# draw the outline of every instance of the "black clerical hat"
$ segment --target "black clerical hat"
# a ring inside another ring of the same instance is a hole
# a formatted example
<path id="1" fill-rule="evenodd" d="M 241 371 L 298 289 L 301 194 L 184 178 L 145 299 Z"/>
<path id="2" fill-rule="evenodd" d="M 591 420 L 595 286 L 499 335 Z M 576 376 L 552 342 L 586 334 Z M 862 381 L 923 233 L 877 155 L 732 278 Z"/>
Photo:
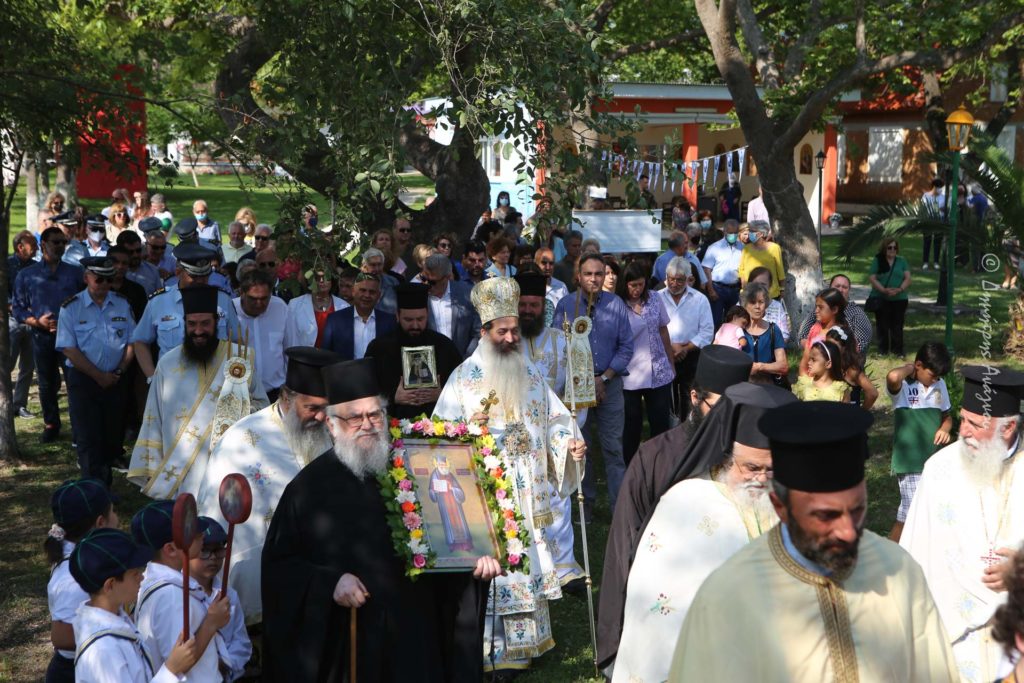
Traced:
<path id="1" fill-rule="evenodd" d="M 412 283 L 404 283 L 395 288 L 398 309 L 413 310 L 426 309 L 428 306 L 428 294 L 429 288 L 426 284 Z"/>
<path id="2" fill-rule="evenodd" d="M 767 411 L 758 422 L 759 430 L 768 436 L 772 453 L 774 479 L 787 488 L 807 492 L 835 492 L 852 488 L 864 480 L 866 459 L 869 455 L 867 445 L 867 432 L 874 420 L 870 413 L 854 405 L 831 401 L 798 402 Z"/>
<path id="3" fill-rule="evenodd" d="M 183 306 L 183 314 L 186 315 L 200 313 L 211 313 L 215 315 L 218 313 L 218 294 L 219 290 L 215 287 L 204 285 L 194 285 L 192 286 L 180 289 Z"/>
<path id="4" fill-rule="evenodd" d="M 297 346 L 286 349 L 287 363 L 285 386 L 294 391 L 301 394 L 323 398 L 327 398 L 327 392 L 322 371 L 324 367 L 337 363 L 342 360 L 341 356 L 329 351 L 310 347 L 303 347 Z"/>
<path id="5" fill-rule="evenodd" d="M 761 417 L 770 410 L 797 402 L 796 398 L 791 392 L 770 384 L 758 385 L 746 382 L 742 382 L 727 388 L 722 394 L 734 404 L 733 429 L 732 441 L 754 448 L 770 449 L 769 437 L 758 427 Z M 732 443 L 726 445 L 731 448 Z"/>
<path id="6" fill-rule="evenodd" d="M 1003 417 L 1020 415 L 1020 399 L 1024 391 L 1024 373 L 1004 367 L 975 365 L 962 367 L 961 373 L 964 379 L 964 388 L 961 408 L 970 412 L 991 417 Z"/>
<path id="7" fill-rule="evenodd" d="M 729 386 L 749 380 L 753 360 L 749 355 L 737 349 L 722 345 L 708 345 L 701 349 L 697 365 L 695 381 L 700 388 L 718 394 L 723 394 Z"/>
<path id="8" fill-rule="evenodd" d="M 542 275 L 530 272 L 523 273 L 515 274 L 514 279 L 518 282 L 520 289 L 520 297 L 525 296 L 529 296 L 546 297 L 546 278 Z"/>
<path id="9" fill-rule="evenodd" d="M 89 256 L 80 259 L 79 264 L 87 270 L 101 276 L 112 277 L 116 274 L 113 260 L 104 256 Z"/>
<path id="10" fill-rule="evenodd" d="M 333 405 L 379 395 L 380 393 L 373 362 L 369 357 L 356 360 L 345 361 L 324 367 L 322 371 L 328 402 Z"/>

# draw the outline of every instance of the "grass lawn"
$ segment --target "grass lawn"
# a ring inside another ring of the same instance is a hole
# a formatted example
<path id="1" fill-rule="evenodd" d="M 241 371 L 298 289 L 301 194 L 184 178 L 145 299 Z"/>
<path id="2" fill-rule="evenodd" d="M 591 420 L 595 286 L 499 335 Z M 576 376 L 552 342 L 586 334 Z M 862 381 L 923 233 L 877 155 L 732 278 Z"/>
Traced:
<path id="1" fill-rule="evenodd" d="M 24 465 L 0 471 L 0 509 L 6 511 L 0 526 L 4 541 L 0 548 L 0 611 L 5 617 L 0 623 L 0 681 L 40 681 L 50 654 L 46 586 L 48 571 L 40 546 L 52 521 L 48 505 L 50 493 L 62 480 L 77 476 L 76 456 L 70 446 L 70 428 L 58 443 L 44 446 L 37 441 L 42 428 L 40 419 L 18 421 L 18 436 L 24 450 Z M 593 680 L 592 655 L 585 597 L 568 596 L 551 604 L 556 648 L 539 660 L 521 680 L 532 683 Z M 983 276 L 957 273 L 957 303 L 973 309 L 955 319 L 955 347 L 959 354 L 958 363 L 979 362 L 982 355 L 983 307 L 987 305 L 993 333 L 993 356 L 999 360 L 1012 294 L 1002 290 L 991 292 L 986 304 Z M 873 412 L 876 419 L 870 438 L 872 453 L 868 473 L 870 500 L 867 527 L 885 536 L 892 525 L 899 497 L 894 477 L 889 476 L 889 455 L 892 425 L 891 403 L 883 390 Z M 244 198 L 230 177 L 202 177 L 203 188 L 180 187 L 166 193 L 176 216 L 187 215 L 192 198 L 202 196 L 209 202 L 212 215 L 225 226 L 238 206 L 253 205 L 260 220 L 269 220 L 274 209 L 273 196 L 262 191 Z M 943 315 L 911 306 L 906 322 L 907 361 L 924 341 L 942 339 L 944 327 Z M 588 528 L 591 566 L 598 592 L 610 514 L 602 480 L 593 524 Z M 855 284 L 866 283 L 869 255 L 847 264 L 834 261 L 835 238 L 824 237 L 826 273 L 849 273 Z M 904 240 L 902 250 L 914 268 L 911 293 L 934 293 L 938 273 L 919 271 L 920 240 Z M 114 486 L 122 498 L 119 508 L 124 526 L 145 499 L 118 474 Z M 904 361 L 871 353 L 868 364 L 868 373 L 880 388 L 887 371 Z M 38 414 L 39 407 L 34 394 L 29 408 Z M 1001 272 L 987 280 L 1001 283 Z M 583 561 L 577 537 L 577 561 Z M 598 473 L 604 469 L 595 461 Z"/>

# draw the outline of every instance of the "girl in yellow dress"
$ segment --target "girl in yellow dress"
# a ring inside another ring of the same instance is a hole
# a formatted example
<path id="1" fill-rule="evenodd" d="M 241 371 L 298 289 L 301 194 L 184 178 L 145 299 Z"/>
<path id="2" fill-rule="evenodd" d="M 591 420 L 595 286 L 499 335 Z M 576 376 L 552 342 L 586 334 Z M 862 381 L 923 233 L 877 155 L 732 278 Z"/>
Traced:
<path id="1" fill-rule="evenodd" d="M 794 394 L 802 401 L 822 400 L 848 402 L 848 386 L 843 377 L 841 363 L 841 351 L 834 341 L 827 340 L 814 342 L 809 351 L 807 374 L 800 375 L 793 389 Z"/>

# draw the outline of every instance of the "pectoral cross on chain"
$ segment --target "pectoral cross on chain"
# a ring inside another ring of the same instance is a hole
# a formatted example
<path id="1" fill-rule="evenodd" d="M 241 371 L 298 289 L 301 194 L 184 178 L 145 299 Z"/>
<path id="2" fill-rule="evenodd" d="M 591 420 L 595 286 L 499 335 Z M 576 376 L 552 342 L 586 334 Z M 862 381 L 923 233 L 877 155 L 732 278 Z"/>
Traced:
<path id="1" fill-rule="evenodd" d="M 996 554 L 995 549 L 990 547 L 986 555 L 981 556 L 981 560 L 985 566 L 990 567 L 997 565 L 1003 562 L 1006 559 Z"/>
<path id="2" fill-rule="evenodd" d="M 489 414 L 490 407 L 499 403 L 499 399 L 497 399 L 495 390 L 491 390 L 486 398 L 481 399 L 480 404 L 482 407 L 482 411 L 485 415 Z"/>

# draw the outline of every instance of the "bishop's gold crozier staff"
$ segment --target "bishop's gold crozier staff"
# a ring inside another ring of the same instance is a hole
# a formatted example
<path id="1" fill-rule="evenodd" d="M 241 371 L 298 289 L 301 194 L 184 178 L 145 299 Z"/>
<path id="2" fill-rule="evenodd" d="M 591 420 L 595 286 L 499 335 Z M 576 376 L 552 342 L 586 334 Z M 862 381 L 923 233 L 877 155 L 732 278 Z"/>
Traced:
<path id="1" fill-rule="evenodd" d="M 587 592 L 588 612 L 595 674 L 599 674 L 597 662 L 597 641 L 594 609 L 592 580 L 590 566 L 585 514 L 585 503 L 582 485 L 583 476 L 579 460 L 574 459 L 577 482 L 577 497 L 580 520 L 581 538 L 584 566 L 584 575 Z M 573 438 L 582 438 L 576 420 L 576 396 L 573 370 L 571 345 L 572 329 L 567 317 L 563 321 L 563 329 L 566 336 L 569 351 L 566 356 L 567 360 L 567 388 L 572 426 Z"/>

